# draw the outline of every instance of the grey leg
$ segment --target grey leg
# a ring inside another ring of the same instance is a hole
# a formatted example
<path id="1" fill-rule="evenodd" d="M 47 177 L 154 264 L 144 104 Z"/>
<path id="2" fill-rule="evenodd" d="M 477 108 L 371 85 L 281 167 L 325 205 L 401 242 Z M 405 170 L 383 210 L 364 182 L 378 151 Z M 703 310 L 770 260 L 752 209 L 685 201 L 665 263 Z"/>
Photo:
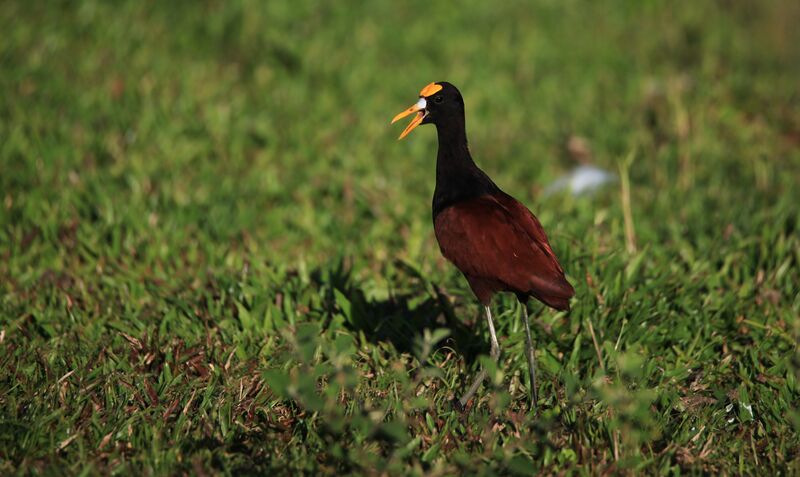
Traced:
<path id="1" fill-rule="evenodd" d="M 526 334 L 527 341 L 526 352 L 529 367 L 530 379 L 531 410 L 536 411 L 538 399 L 535 371 L 535 361 L 534 348 L 530 330 L 527 308 L 526 303 L 521 303 Z"/>
<path id="2" fill-rule="evenodd" d="M 496 334 L 492 318 L 490 307 L 486 305 L 485 311 L 491 338 L 491 348 L 490 355 L 493 360 L 497 362 L 500 352 L 499 344 L 497 340 Z M 459 403 L 462 409 L 463 409 L 482 383 L 486 376 L 486 370 L 482 369 L 473 382 L 465 394 L 459 399 Z"/>

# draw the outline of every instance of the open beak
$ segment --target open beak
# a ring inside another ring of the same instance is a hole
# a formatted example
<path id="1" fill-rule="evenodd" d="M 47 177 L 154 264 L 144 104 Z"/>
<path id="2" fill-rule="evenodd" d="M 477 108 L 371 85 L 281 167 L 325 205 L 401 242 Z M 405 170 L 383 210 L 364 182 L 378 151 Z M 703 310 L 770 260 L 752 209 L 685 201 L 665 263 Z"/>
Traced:
<path id="1" fill-rule="evenodd" d="M 422 122 L 427 115 L 426 106 L 426 99 L 421 96 L 417 103 L 416 103 L 404 111 L 398 114 L 392 119 L 391 124 L 411 114 L 416 113 L 416 115 L 404 130 L 399 137 L 398 140 L 403 138 L 411 132 L 415 128 L 422 123 Z"/>

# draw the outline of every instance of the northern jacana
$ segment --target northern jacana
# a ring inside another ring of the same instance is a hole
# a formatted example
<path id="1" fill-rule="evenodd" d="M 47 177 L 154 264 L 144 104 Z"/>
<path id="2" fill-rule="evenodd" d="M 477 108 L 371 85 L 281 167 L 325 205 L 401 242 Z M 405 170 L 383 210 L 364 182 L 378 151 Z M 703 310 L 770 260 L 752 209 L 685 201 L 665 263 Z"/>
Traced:
<path id="1" fill-rule="evenodd" d="M 491 339 L 491 358 L 497 362 L 500 352 L 490 308 L 491 299 L 496 292 L 513 292 L 521 303 L 526 334 L 526 351 L 530 376 L 531 409 L 535 409 L 537 401 L 534 348 L 530 330 L 526 302 L 532 297 L 557 310 L 569 310 L 569 299 L 574 295 L 574 289 L 567 280 L 540 222 L 523 204 L 501 190 L 474 162 L 468 148 L 465 124 L 465 108 L 462 96 L 456 87 L 446 82 L 435 82 L 423 87 L 416 103 L 393 118 L 392 123 L 413 114 L 413 118 L 398 139 L 403 138 L 420 124 L 435 124 L 438 135 L 438 147 L 435 190 L 432 203 L 434 229 L 442 254 L 462 272 L 475 295 L 484 307 Z M 457 403 L 463 410 L 485 378 L 487 372 L 483 369 Z"/>

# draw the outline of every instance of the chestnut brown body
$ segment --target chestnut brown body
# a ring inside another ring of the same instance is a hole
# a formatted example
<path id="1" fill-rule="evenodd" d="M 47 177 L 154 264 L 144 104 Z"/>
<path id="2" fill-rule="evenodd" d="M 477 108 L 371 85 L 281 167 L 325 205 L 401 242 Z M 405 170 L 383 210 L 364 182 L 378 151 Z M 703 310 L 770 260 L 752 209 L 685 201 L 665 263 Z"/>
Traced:
<path id="1" fill-rule="evenodd" d="M 463 273 L 472 290 L 483 305 L 489 305 L 494 292 L 511 291 L 523 302 L 533 297 L 558 310 L 569 310 L 569 300 L 574 294 L 574 290 L 568 282 L 539 221 L 526 207 L 509 195 L 500 192 L 493 195 L 484 195 L 459 202 L 444 209 L 434 219 L 434 230 L 443 255 Z"/>

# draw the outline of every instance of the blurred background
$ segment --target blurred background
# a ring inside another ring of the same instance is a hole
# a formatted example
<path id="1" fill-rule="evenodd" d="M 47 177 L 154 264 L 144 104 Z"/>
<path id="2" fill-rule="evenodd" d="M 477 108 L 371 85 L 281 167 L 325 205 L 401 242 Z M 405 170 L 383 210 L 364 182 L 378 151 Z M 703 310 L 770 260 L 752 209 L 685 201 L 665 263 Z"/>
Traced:
<path id="1" fill-rule="evenodd" d="M 146 248 L 161 260 L 173 260 L 172 243 L 207 253 L 203 244 L 244 243 L 267 258 L 294 261 L 336 253 L 357 255 L 370 264 L 400 253 L 418 260 L 432 246 L 428 210 L 434 177 L 435 134 L 429 129 L 398 145 L 398 130 L 387 123 L 429 81 L 446 80 L 458 85 L 466 98 L 470 142 L 478 162 L 504 187 L 529 202 L 541 188 L 582 160 L 616 171 L 619 160 L 633 152 L 635 162 L 631 170 L 642 217 L 660 217 L 654 231 L 661 233 L 671 217 L 701 229 L 710 210 L 731 220 L 746 220 L 740 210 L 760 194 L 775 200 L 796 175 L 776 172 L 796 169 L 798 80 L 797 9 L 793 2 L 712 2 L 703 6 L 663 2 L 622 2 L 600 5 L 578 2 L 511 3 L 506 5 L 344 4 L 321 6 L 311 2 L 204 2 L 200 3 L 86 2 L 72 3 L 9 2 L 0 10 L 7 39 L 3 42 L 3 183 L 6 216 L 18 227 L 24 222 L 55 226 L 79 218 L 77 227 L 117 229 L 122 246 Z M 583 237 L 586 227 L 570 228 L 577 210 L 554 203 L 540 206 L 547 223 Z M 206 261 L 224 260 L 223 253 L 208 253 Z"/>
<path id="2" fill-rule="evenodd" d="M 448 387 L 418 392 L 419 381 L 400 388 L 394 426 L 381 430 L 406 447 L 417 435 L 403 392 L 426 398 L 436 416 L 484 348 L 478 309 L 460 275 L 439 256 L 430 218 L 436 150 L 433 127 L 420 128 L 402 142 L 395 141 L 403 127 L 388 124 L 431 81 L 451 81 L 465 96 L 470 147 L 477 162 L 503 189 L 528 205 L 543 223 L 579 295 L 568 318 L 540 311 L 546 394 L 556 395 L 566 381 L 584 399 L 616 409 L 616 416 L 656 414 L 655 421 L 609 421 L 589 406 L 570 425 L 544 420 L 563 455 L 513 442 L 511 426 L 482 442 L 480 449 L 518 449 L 496 457 L 464 457 L 514 467 L 520 455 L 540 465 L 579 462 L 607 470 L 626 455 L 649 469 L 734 470 L 736 458 L 751 450 L 758 462 L 780 468 L 797 455 L 796 376 L 793 371 L 800 308 L 797 240 L 800 161 L 800 3 L 794 1 L 432 2 L 88 1 L 4 1 L 0 9 L 0 268 L 2 364 L 0 402 L 9 429 L 0 439 L 0 471 L 38 462 L 42 470 L 66 458 L 80 468 L 176 471 L 191 463 L 221 469 L 273 464 L 250 440 L 252 428 L 271 439 L 275 458 L 307 470 L 338 469 L 376 454 L 398 468 L 455 472 L 441 427 L 415 451 L 401 454 L 351 421 L 394 381 L 369 381 L 365 356 L 384 356 L 367 368 L 379 373 L 425 367 L 432 349 L 421 330 L 443 326 L 441 315 L 454 316 L 472 327 L 442 342 L 460 349 L 451 360 L 441 348 L 429 358 L 447 375 Z M 281 378 L 231 404 L 227 401 L 251 369 L 301 370 L 289 339 L 304 322 L 324 331 L 310 365 L 340 363 L 319 350 L 346 335 L 354 382 L 346 386 L 360 404 L 347 407 L 345 437 L 274 441 L 275 410 L 287 399 L 301 403 L 279 409 L 307 427 L 306 433 L 322 432 L 303 409 L 333 409 L 336 399 L 302 401 Z M 628 368 L 613 355 L 626 349 L 645 360 L 633 382 L 667 401 L 646 397 L 629 409 L 597 389 L 596 373 Z M 179 386 L 163 375 L 163 366 L 139 363 L 150 345 L 159 363 L 180 360 L 181 350 L 197 346 L 214 379 L 188 365 Z M 573 194 L 555 185 L 578 166 L 598 166 L 613 179 L 591 193 Z M 523 367 L 511 299 L 503 298 L 509 376 Z M 297 464 L 329 444 L 353 438 L 365 454 L 342 451 L 316 467 Z M 121 433 L 139 394 L 138 409 L 166 427 Z M 167 419 L 172 402 L 180 410 L 193 404 L 209 415 L 180 425 Z M 711 454 L 697 430 L 706 423 L 730 446 Z M 709 383 L 695 385 L 710 401 L 681 401 L 704 365 Z M 87 382 L 105 383 L 114 375 L 131 386 L 87 394 Z M 97 401 L 110 407 L 88 425 L 84 403 Z M 256 403 L 245 426 L 234 416 L 245 397 Z M 730 403 L 756 428 L 727 423 Z M 672 415 L 680 404 L 704 417 L 698 421 Z M 124 357 L 132 348 L 138 358 L 104 361 L 112 350 Z M 755 412 L 741 411 L 755 401 L 772 403 Z M 507 394 L 513 401 L 525 393 L 519 387 Z M 280 454 L 293 444 L 306 450 Z M 228 405 L 228 417 L 211 413 Z M 51 421 L 49 432 L 34 430 Z"/>

